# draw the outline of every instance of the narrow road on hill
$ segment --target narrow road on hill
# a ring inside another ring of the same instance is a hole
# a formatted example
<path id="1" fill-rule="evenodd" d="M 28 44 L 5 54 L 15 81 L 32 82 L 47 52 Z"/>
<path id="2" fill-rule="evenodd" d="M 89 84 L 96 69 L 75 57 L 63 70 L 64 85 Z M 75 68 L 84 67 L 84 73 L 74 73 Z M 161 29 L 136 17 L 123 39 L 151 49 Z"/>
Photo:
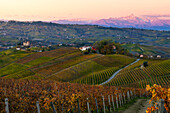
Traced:
<path id="1" fill-rule="evenodd" d="M 98 85 L 103 85 L 107 83 L 113 79 L 122 69 L 126 68 L 131 65 L 132 65 L 140 60 L 141 59 L 137 59 L 137 60 L 128 65 L 123 68 L 122 68 L 117 71 L 106 81 Z"/>

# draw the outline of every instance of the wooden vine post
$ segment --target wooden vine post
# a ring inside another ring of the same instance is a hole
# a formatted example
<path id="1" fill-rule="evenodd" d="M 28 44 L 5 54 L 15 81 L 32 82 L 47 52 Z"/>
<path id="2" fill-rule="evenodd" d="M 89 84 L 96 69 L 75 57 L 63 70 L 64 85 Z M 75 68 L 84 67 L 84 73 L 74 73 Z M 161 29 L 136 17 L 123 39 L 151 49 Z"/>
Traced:
<path id="1" fill-rule="evenodd" d="M 88 97 L 87 99 L 87 103 L 88 113 L 92 113 L 90 111 L 89 101 L 88 103 Z"/>
<path id="2" fill-rule="evenodd" d="M 121 103 L 121 98 L 119 93 L 119 98 L 120 108 L 122 106 Z"/>
<path id="3" fill-rule="evenodd" d="M 126 104 L 125 94 L 123 92 L 124 104 Z"/>
<path id="4" fill-rule="evenodd" d="M 40 110 L 39 101 L 36 101 L 37 111 L 39 113 L 40 113 Z"/>
<path id="5" fill-rule="evenodd" d="M 114 101 L 113 94 L 112 96 L 112 101 L 113 111 L 115 111 Z"/>
<path id="6" fill-rule="evenodd" d="M 109 112 L 111 112 L 111 104 L 110 99 L 110 95 L 108 95 L 108 99 L 109 105 Z"/>
<path id="7" fill-rule="evenodd" d="M 79 101 L 78 97 L 77 99 L 77 103 L 78 107 L 78 113 L 81 113 Z"/>
<path id="8" fill-rule="evenodd" d="M 103 104 L 103 112 L 106 113 L 105 109 L 105 105 L 104 96 L 102 96 Z"/>
<path id="9" fill-rule="evenodd" d="M 99 113 L 98 108 L 97 99 L 95 97 L 96 107 L 97 113 Z"/>
<path id="10" fill-rule="evenodd" d="M 6 104 L 5 109 L 6 113 L 9 113 L 9 109 L 8 98 L 5 98 L 5 106 Z"/>
<path id="11" fill-rule="evenodd" d="M 54 102 L 50 102 L 52 108 L 54 113 L 58 113 L 57 112 L 53 103 Z"/>
<path id="12" fill-rule="evenodd" d="M 118 107 L 118 102 L 117 93 L 116 96 L 116 100 L 117 110 L 119 106 Z"/>
<path id="13" fill-rule="evenodd" d="M 129 102 L 131 98 L 130 99 L 130 94 L 128 90 L 127 94 L 128 100 Z"/>
<path id="14" fill-rule="evenodd" d="M 122 93 L 120 95 L 121 97 L 122 105 L 123 107 L 124 103 Z"/>

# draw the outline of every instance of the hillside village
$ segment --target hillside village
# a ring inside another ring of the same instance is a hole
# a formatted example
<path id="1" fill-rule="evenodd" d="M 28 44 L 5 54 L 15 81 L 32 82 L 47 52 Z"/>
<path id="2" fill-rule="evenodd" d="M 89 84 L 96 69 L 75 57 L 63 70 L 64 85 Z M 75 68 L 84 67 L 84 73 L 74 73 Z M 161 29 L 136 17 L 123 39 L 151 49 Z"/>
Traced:
<path id="1" fill-rule="evenodd" d="M 99 53 L 99 50 L 94 46 L 83 46 L 79 48 L 80 50 L 86 54 L 93 53 Z M 160 55 L 147 55 L 135 53 L 136 54 L 132 54 L 129 56 L 139 57 L 137 58 L 142 58 L 155 59 L 160 59 L 163 57 Z M 116 46 L 113 46 L 112 50 L 114 54 L 115 53 L 117 52 Z"/>

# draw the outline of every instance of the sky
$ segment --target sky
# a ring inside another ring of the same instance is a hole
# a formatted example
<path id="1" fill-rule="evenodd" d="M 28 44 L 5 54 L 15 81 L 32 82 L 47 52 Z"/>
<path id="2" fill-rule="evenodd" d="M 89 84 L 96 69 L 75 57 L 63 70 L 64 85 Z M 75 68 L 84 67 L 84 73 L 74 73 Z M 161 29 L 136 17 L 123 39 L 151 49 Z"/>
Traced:
<path id="1" fill-rule="evenodd" d="M 0 0 L 0 19 L 9 20 L 31 21 L 34 20 L 39 21 L 37 20 L 46 21 L 64 19 L 76 19 L 74 18 L 86 19 L 95 20 L 104 18 L 117 17 L 127 16 L 131 14 L 133 14 L 137 16 L 146 15 L 169 15 L 170 13 L 170 0 Z"/>

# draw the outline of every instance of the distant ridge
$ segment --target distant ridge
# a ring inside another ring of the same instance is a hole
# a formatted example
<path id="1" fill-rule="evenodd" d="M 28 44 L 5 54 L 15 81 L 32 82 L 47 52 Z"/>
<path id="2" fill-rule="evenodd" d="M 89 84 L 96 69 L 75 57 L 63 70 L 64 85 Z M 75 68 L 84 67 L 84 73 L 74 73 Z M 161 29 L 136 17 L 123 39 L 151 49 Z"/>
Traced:
<path id="1" fill-rule="evenodd" d="M 125 17 L 113 18 L 106 19 L 94 20 L 88 20 L 76 19 L 68 20 L 64 20 L 50 21 L 54 23 L 65 24 L 81 24 L 98 25 L 108 27 L 115 27 L 126 28 L 124 27 L 133 28 L 147 29 L 160 30 L 170 30 L 170 19 L 166 18 L 165 19 L 159 18 L 162 16 L 148 16 L 138 17 L 132 14 L 130 15 Z"/>

